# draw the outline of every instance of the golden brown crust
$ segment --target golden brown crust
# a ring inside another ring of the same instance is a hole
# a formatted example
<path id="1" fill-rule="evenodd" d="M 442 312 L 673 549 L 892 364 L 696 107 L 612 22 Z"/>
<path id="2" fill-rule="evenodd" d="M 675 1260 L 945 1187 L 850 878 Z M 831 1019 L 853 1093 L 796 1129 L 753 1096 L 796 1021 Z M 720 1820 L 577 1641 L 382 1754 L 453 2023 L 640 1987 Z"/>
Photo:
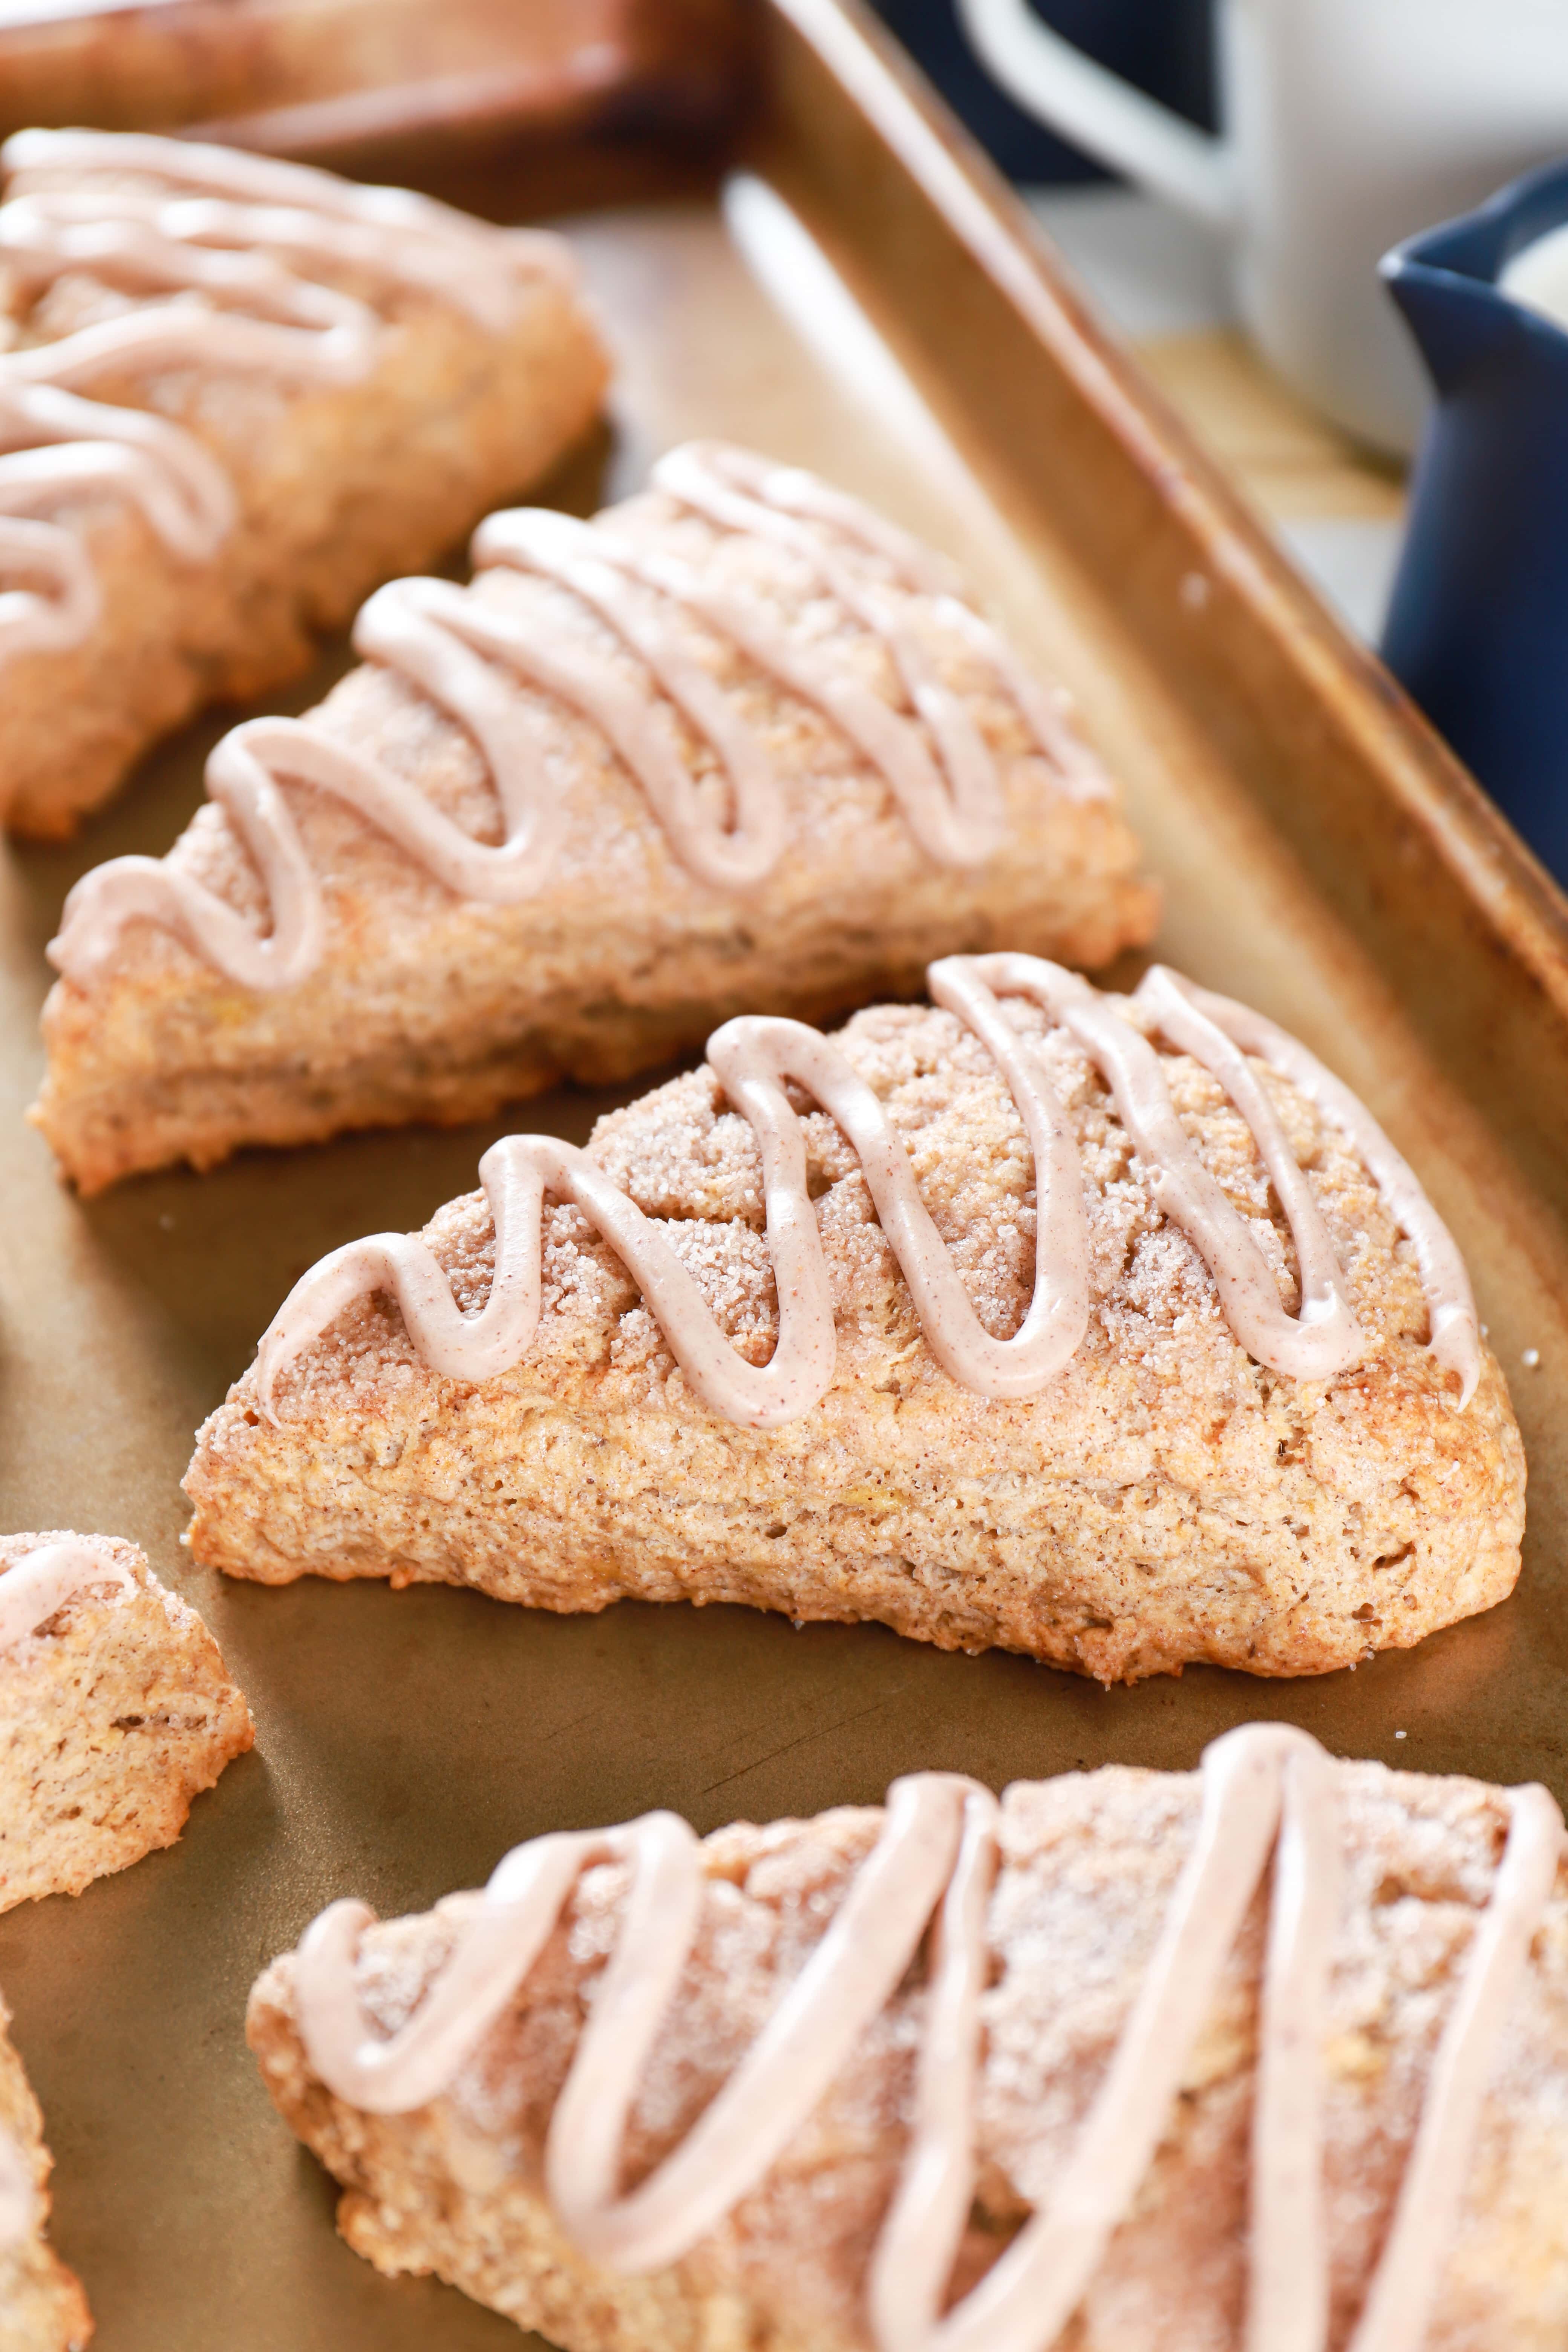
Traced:
<path id="1" fill-rule="evenodd" d="M 10 2013 L 0 1999 L 0 2130 L 18 2152 L 34 2182 L 35 2210 L 29 2229 L 12 2245 L 0 2244 L 0 2352 L 82 2352 L 93 2335 L 93 2323 L 81 2284 L 51 2251 L 45 2234 L 49 2208 L 47 2183 L 53 2161 L 42 2137 L 43 2119 L 19 2058 L 9 2038 Z"/>
<path id="2" fill-rule="evenodd" d="M 564 2241 L 541 2190 L 543 2136 L 625 1898 L 619 1864 L 591 1870 L 523 1988 L 445 2095 L 407 2116 L 371 2116 L 335 2099 L 312 2074 L 298 2035 L 291 1956 L 272 1964 L 252 1993 L 248 2036 L 279 2110 L 345 2188 L 339 2221 L 351 2244 L 388 2273 L 433 2271 L 571 2352 L 710 2352 L 734 2345 L 781 2352 L 862 2352 L 866 2263 L 907 2141 L 911 2067 L 925 1989 L 916 1969 L 771 2172 L 683 2262 L 641 2279 L 620 2279 L 586 2261 Z M 1003 1867 L 991 1913 L 974 2215 L 954 2280 L 967 2287 L 1058 2183 L 1150 1958 L 1198 1816 L 1196 1777 L 1113 1769 L 1013 1788 L 1003 1801 Z M 1324 2170 L 1335 2352 L 1342 2352 L 1387 2227 L 1436 2045 L 1507 1832 L 1506 1801 L 1482 1785 L 1350 1764 L 1339 1769 L 1348 1874 L 1330 1999 Z M 1266 1914 L 1260 1899 L 1230 1958 L 1155 2161 L 1067 2335 L 1061 2352 L 1240 2352 L 1255 2035 Z M 1493 2069 L 1461 2215 L 1443 2267 L 1426 2352 L 1559 2352 L 1568 2319 L 1568 1877 L 1562 1874 Z M 879 1825 L 876 1812 L 842 1811 L 808 1822 L 722 1830 L 704 1846 L 709 1880 L 700 1936 L 633 2108 L 623 2186 L 630 2189 L 673 2147 L 729 2074 L 820 1936 Z M 449 1928 L 429 1915 L 371 1929 L 363 1949 L 359 1990 L 384 2030 L 404 2021 L 448 1946 Z"/>
<path id="3" fill-rule="evenodd" d="M 512 908 L 461 900 L 325 795 L 285 787 L 315 871 L 328 876 L 326 957 L 301 986 L 263 997 L 236 987 L 166 931 L 132 925 L 105 977 L 85 989 L 62 980 L 45 1011 L 50 1068 L 34 1117 L 83 1192 L 176 1159 L 206 1168 L 243 1143 L 311 1141 L 353 1126 L 479 1117 L 567 1076 L 600 1084 L 697 1048 L 725 1017 L 761 1010 L 833 1019 L 876 994 L 916 993 L 931 957 L 1007 944 L 1091 969 L 1151 936 L 1159 908 L 1133 835 L 1113 800 L 1074 798 L 1039 754 L 993 671 L 931 597 L 909 597 L 909 618 L 944 680 L 961 694 L 1003 772 L 1009 818 L 1005 849 L 974 870 L 936 866 L 920 847 L 883 780 L 835 726 L 693 622 L 688 649 L 722 682 L 779 772 L 787 813 L 786 847 L 767 880 L 743 894 L 715 890 L 681 866 L 643 794 L 594 725 L 520 683 L 559 747 L 551 778 L 565 823 L 545 884 Z M 612 510 L 617 535 L 675 553 L 720 589 L 739 585 L 788 637 L 830 657 L 896 709 L 906 695 L 885 646 L 822 597 L 789 551 L 727 533 L 649 495 Z M 326 731 L 384 761 L 476 837 L 500 838 L 500 803 L 475 743 L 392 674 L 369 667 L 340 684 L 317 716 Z M 537 625 L 542 642 L 587 643 L 633 679 L 641 670 L 574 597 L 543 581 L 492 571 L 474 593 Z M 265 927 L 266 897 L 226 817 L 207 807 L 174 849 L 172 861 Z M 683 747 L 710 807 L 724 791 L 710 750 L 689 737 Z"/>
<path id="4" fill-rule="evenodd" d="M 248 1372 L 203 1429 L 187 1478 L 195 1557 L 236 1574 L 279 1583 L 305 1572 L 473 1584 L 500 1598 L 564 1611 L 598 1609 L 617 1598 L 742 1601 L 806 1619 L 874 1619 L 947 1648 L 1009 1647 L 1115 1683 L 1206 1660 L 1270 1675 L 1327 1672 L 1495 1604 L 1512 1589 L 1523 1522 L 1524 1457 L 1500 1370 L 1489 1354 L 1468 1409 L 1426 1350 L 1428 1315 L 1412 1249 L 1350 1146 L 1286 1080 L 1262 1071 L 1336 1246 L 1369 1350 L 1362 1363 L 1327 1383 L 1299 1382 L 1258 1365 L 1232 1337 L 1204 1261 L 1160 1210 L 1098 1072 L 1065 1034 L 1015 999 L 1007 1015 L 1034 1034 L 1079 1136 L 1092 1239 L 1089 1330 L 1069 1365 L 1031 1401 L 990 1402 L 951 1381 L 932 1359 L 851 1149 L 824 1113 L 805 1117 L 813 1194 L 835 1297 L 838 1369 L 819 1406 L 772 1433 L 741 1428 L 696 1403 L 622 1264 L 574 1209 L 547 1212 L 544 1312 L 534 1345 L 514 1370 L 479 1387 L 434 1376 L 416 1356 L 396 1311 L 374 1301 L 342 1318 L 279 1382 L 277 1426 L 262 1418 Z M 1034 1174 L 1017 1111 L 992 1057 L 950 1014 L 921 1007 L 877 1007 L 853 1020 L 838 1040 L 909 1145 L 925 1201 L 987 1328 L 1005 1337 L 1021 1321 L 1034 1275 Z M 601 1122 L 589 1149 L 673 1242 L 731 1339 L 754 1362 L 772 1351 L 776 1316 L 754 1139 L 704 1066 Z M 1247 1127 L 1196 1064 L 1168 1054 L 1165 1070 L 1183 1124 L 1296 1304 L 1294 1252 Z M 489 1294 L 493 1234 L 482 1194 L 443 1209 L 427 1234 L 465 1307 Z"/>
<path id="5" fill-rule="evenodd" d="M 199 1615 L 153 1577 L 141 1550 L 126 1541 L 100 1539 L 135 1579 L 136 1591 L 74 1597 L 40 1628 L 0 1654 L 0 1910 L 56 1893 L 79 1894 L 91 1882 L 178 1840 L 195 1796 L 214 1785 L 227 1763 L 254 1745 L 250 1711 Z M 42 1545 L 65 1539 L 65 1531 L 0 1538 L 0 1577 Z"/>
<path id="6" fill-rule="evenodd" d="M 252 697 L 309 667 L 319 634 L 342 626 L 378 581 L 422 567 L 454 546 L 484 511 L 535 482 L 586 431 L 597 411 L 608 366 L 581 302 L 563 278 L 542 271 L 506 335 L 489 332 L 456 306 L 377 284 L 351 285 L 386 321 L 376 365 L 360 383 L 331 390 L 205 371 L 93 379 L 94 398 L 157 411 L 192 431 L 219 459 L 239 495 L 240 519 L 212 565 L 180 561 L 129 500 L 101 497 L 64 501 L 50 515 L 81 531 L 103 590 L 103 619 L 72 649 L 17 656 L 0 667 L 7 717 L 0 753 L 0 823 L 31 838 L 62 838 L 110 793 L 149 744 L 207 703 Z M 77 271 L 28 309 L 0 274 L 0 331 L 8 308 L 24 341 L 46 342 L 128 307 L 125 298 Z"/>

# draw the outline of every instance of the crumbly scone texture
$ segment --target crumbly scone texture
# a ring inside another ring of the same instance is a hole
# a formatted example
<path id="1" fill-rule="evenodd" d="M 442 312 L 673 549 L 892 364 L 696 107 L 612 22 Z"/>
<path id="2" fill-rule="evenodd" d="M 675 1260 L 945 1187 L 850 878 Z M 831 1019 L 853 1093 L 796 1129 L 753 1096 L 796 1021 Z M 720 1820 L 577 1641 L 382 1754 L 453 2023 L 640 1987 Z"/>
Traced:
<path id="1" fill-rule="evenodd" d="M 0 1654 L 0 1911 L 54 1893 L 78 1894 L 91 1882 L 178 1840 L 195 1796 L 214 1785 L 227 1763 L 254 1745 L 249 1710 L 199 1615 L 154 1577 L 139 1548 L 117 1538 L 111 1555 L 136 1577 L 135 1593 L 110 1585 L 86 1589 L 24 1639 Z M 43 1545 L 68 1539 L 68 1530 L 0 1538 L 0 1576 Z"/>
<path id="2" fill-rule="evenodd" d="M 43 2118 L 19 2057 L 9 2038 L 10 2013 L 0 1998 L 0 2132 L 13 2144 L 34 2182 L 35 2207 L 31 2226 L 23 2236 L 8 2244 L 0 2242 L 0 2352 L 80 2352 L 93 2335 L 93 2324 L 83 2290 L 75 2276 L 55 2255 L 44 2235 L 49 2210 L 47 2183 L 53 2162 L 43 2138 Z"/>
<path id="3" fill-rule="evenodd" d="M 547 730 L 554 751 L 545 763 L 563 827 L 542 888 L 511 907 L 462 900 L 327 795 L 283 783 L 314 869 L 326 878 L 327 952 L 313 976 L 294 990 L 258 995 L 236 987 L 169 932 L 138 921 L 90 987 L 58 982 L 44 1014 L 50 1068 L 34 1114 L 70 1178 L 89 1193 L 129 1172 L 183 1159 L 206 1168 L 244 1142 L 301 1143 L 353 1127 L 478 1118 L 568 1076 L 604 1083 L 700 1047 L 713 1027 L 735 1013 L 766 1011 L 826 1021 L 881 995 L 916 994 L 932 956 L 1008 945 L 1091 969 L 1152 935 L 1159 905 L 1116 800 L 1075 797 L 1034 748 L 1012 701 L 938 599 L 886 588 L 945 684 L 962 698 L 997 761 L 1008 817 L 1005 848 L 979 868 L 938 866 L 921 849 L 884 780 L 835 726 L 692 617 L 669 614 L 683 650 L 719 681 L 775 767 L 787 814 L 784 849 L 768 878 L 744 895 L 715 890 L 681 866 L 637 784 L 589 719 L 518 680 L 514 690 Z M 889 648 L 824 593 L 800 556 L 759 539 L 721 531 L 654 492 L 609 510 L 616 535 L 679 557 L 716 590 L 741 589 L 788 641 L 911 716 Z M 478 839 L 500 840 L 502 815 L 488 768 L 472 738 L 391 671 L 371 664 L 339 684 L 315 717 L 325 731 L 381 761 Z M 543 644 L 584 649 L 639 694 L 647 673 L 586 604 L 544 579 L 493 568 L 469 592 L 479 604 L 522 616 Z M 226 815 L 205 806 L 170 856 L 264 929 L 268 898 Z M 711 751 L 669 703 L 658 714 L 713 816 L 728 810 L 728 786 Z"/>
<path id="4" fill-rule="evenodd" d="M 162 415 L 194 433 L 223 465 L 237 489 L 240 518 L 212 563 L 188 563 L 165 546 L 133 501 L 100 495 L 64 499 L 47 514 L 83 538 L 103 591 L 101 622 L 79 646 L 9 658 L 0 669 L 6 719 L 0 740 L 0 823 L 32 838 L 63 838 L 115 789 L 147 746 L 208 703 L 253 696 L 309 667 L 320 634 L 342 626 L 376 583 L 433 562 L 499 500 L 530 488 L 588 428 L 599 407 L 608 365 L 594 327 L 565 271 L 545 268 L 526 284 L 513 325 L 497 335 L 454 305 L 337 265 L 311 263 L 313 275 L 360 297 L 386 324 L 377 363 L 358 383 L 335 388 L 203 367 L 94 376 L 91 397 Z M 0 348 L 28 348 L 149 304 L 79 269 L 38 295 L 0 260 Z"/>
<path id="5" fill-rule="evenodd" d="M 350 2244 L 386 2273 L 433 2272 L 572 2352 L 846 2352 L 868 2346 L 865 2271 L 906 2144 L 926 1987 L 920 1961 L 771 2171 L 681 2263 L 639 2278 L 618 2277 L 585 2260 L 555 2223 L 542 2187 L 543 2137 L 626 1901 L 624 1864 L 592 1867 L 514 2000 L 438 2099 L 407 2116 L 374 2116 L 340 2102 L 311 2073 L 297 2028 L 291 1954 L 275 1962 L 252 1990 L 248 2037 L 279 2111 L 344 2188 L 338 2221 Z M 977 2108 L 978 2187 L 953 2287 L 966 2290 L 1059 2183 L 1151 1958 L 1199 1815 L 1198 1777 L 1115 1768 L 1012 1788 L 1004 1799 Z M 1436 2051 L 1508 1832 L 1507 1799 L 1480 1784 L 1349 1763 L 1338 1769 L 1347 1866 L 1326 2039 L 1325 2215 L 1331 2270 L 1331 2352 L 1346 2345 L 1389 2223 Z M 1187 2064 L 1163 2145 L 1058 2352 L 1238 2352 L 1242 2342 L 1251 2109 L 1268 1895 L 1260 1890 Z M 1490 2075 L 1459 2221 L 1445 2258 L 1426 2352 L 1558 2352 L 1568 2332 L 1568 1876 L 1562 1872 Z M 845 1809 L 808 1821 L 723 1829 L 705 1842 L 706 1888 L 699 1936 L 633 2105 L 621 2186 L 628 2191 L 675 2147 L 739 2062 L 820 1938 L 881 1825 L 879 1811 Z M 389 2032 L 407 2020 L 451 1947 L 452 1922 L 437 1912 L 370 1928 L 361 1948 L 358 1989 L 370 2017 Z"/>
<path id="6" fill-rule="evenodd" d="M 818 1406 L 770 1433 L 739 1427 L 697 1403 L 624 1265 L 574 1207 L 546 1205 L 543 1309 L 535 1342 L 512 1370 L 478 1386 L 434 1375 L 416 1355 L 397 1310 L 380 1297 L 349 1311 L 278 1380 L 275 1424 L 261 1414 L 249 1371 L 202 1430 L 187 1479 L 196 1559 L 266 1582 L 312 1573 L 471 1584 L 500 1598 L 564 1611 L 595 1610 L 620 1597 L 745 1602 L 807 1619 L 872 1619 L 947 1648 L 1007 1647 L 1116 1683 L 1205 1660 L 1269 1675 L 1323 1673 L 1492 1606 L 1514 1585 L 1523 1519 L 1524 1455 L 1500 1370 L 1489 1354 L 1468 1409 L 1427 1351 L 1428 1315 L 1413 1249 L 1350 1144 L 1289 1082 L 1257 1065 L 1322 1213 L 1368 1344 L 1363 1361 L 1329 1382 L 1299 1382 L 1254 1362 L 1232 1335 L 1203 1258 L 1162 1211 L 1098 1071 L 1068 1035 L 1020 999 L 1005 999 L 1005 1017 L 1034 1039 L 1078 1136 L 1091 1241 L 1089 1328 L 1070 1363 L 1033 1400 L 992 1402 L 955 1383 L 933 1359 L 854 1153 L 837 1124 L 801 1097 L 814 1202 L 836 1304 L 837 1370 Z M 837 1040 L 906 1144 L 927 1205 L 987 1330 L 1005 1338 L 1022 1322 L 1035 1279 L 1035 1174 L 1020 1117 L 993 1057 L 950 1013 L 927 1007 L 880 1006 L 855 1017 Z M 739 1352 L 766 1362 L 775 1340 L 776 1304 L 754 1137 L 705 1066 L 600 1121 L 589 1150 L 666 1234 Z M 1291 1310 L 1298 1298 L 1294 1246 L 1247 1126 L 1201 1066 L 1163 1052 L 1171 1096 L 1187 1135 L 1258 1242 Z M 446 1206 L 426 1232 L 465 1309 L 489 1296 L 495 1237 L 483 1194 Z M 1147 1034 L 1137 1003 L 1110 999 Z"/>

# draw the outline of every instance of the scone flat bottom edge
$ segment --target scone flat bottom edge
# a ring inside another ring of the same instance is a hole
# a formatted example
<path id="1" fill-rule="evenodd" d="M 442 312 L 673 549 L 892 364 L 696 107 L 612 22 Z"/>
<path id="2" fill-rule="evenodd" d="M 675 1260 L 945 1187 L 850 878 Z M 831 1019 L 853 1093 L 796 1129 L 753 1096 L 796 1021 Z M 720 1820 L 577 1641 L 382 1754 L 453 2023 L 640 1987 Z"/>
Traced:
<path id="1" fill-rule="evenodd" d="M 185 1485 L 196 1509 L 185 1540 L 198 1563 L 248 1580 L 282 1585 L 303 1575 L 451 1584 L 556 1613 L 595 1613 L 618 1599 L 755 1606 L 804 1622 L 872 1622 L 946 1650 L 1003 1649 L 1115 1685 L 1207 1663 L 1271 1678 L 1331 1673 L 1498 1605 L 1519 1576 L 1524 1470 L 1500 1375 L 1491 1358 L 1467 1417 L 1479 1457 L 1443 1513 L 1426 1513 L 1413 1539 L 1395 1540 L 1412 1512 L 1394 1496 L 1398 1511 L 1379 1564 L 1321 1553 L 1298 1591 L 1276 1527 L 1273 1561 L 1215 1533 L 1216 1495 L 1195 1494 L 1167 1477 L 1122 1529 L 1089 1482 L 1042 1475 L 1033 1494 L 987 1516 L 984 1477 L 957 1454 L 940 1467 L 941 1496 L 982 1528 L 978 1541 L 946 1538 L 926 1496 L 899 1493 L 895 1465 L 879 1463 L 874 1496 L 814 1493 L 805 1477 L 745 1504 L 768 1441 L 721 1423 L 699 1431 L 736 1469 L 676 1477 L 669 1463 L 693 1432 L 673 1416 L 629 1416 L 630 1440 L 647 1465 L 630 1494 L 592 1496 L 581 1464 L 559 1481 L 571 1500 L 497 1499 L 496 1465 L 471 1456 L 443 1500 L 374 1454 L 398 1442 L 321 1420 L 269 1429 L 255 1412 L 248 1374 L 203 1431 Z M 572 1416 L 524 1415 L 507 1449 L 509 1475 L 531 1484 Z M 611 1423 L 575 1437 L 585 1456 L 618 1450 Z M 461 1433 L 447 1430 L 441 1452 L 448 1476 L 463 1454 Z M 742 1498 L 726 1517 L 716 1507 L 720 1492 Z M 1323 1494 L 1331 1516 L 1345 1500 Z"/>
<path id="2" fill-rule="evenodd" d="M 349 1066 L 189 1067 L 145 1078 L 135 1068 L 117 1075 L 110 1085 L 85 1078 L 81 1025 L 89 1056 L 92 996 L 58 981 L 44 1013 L 50 1057 L 40 1093 L 26 1115 L 47 1139 L 66 1177 L 84 1199 L 126 1178 L 184 1162 L 205 1173 L 249 1146 L 291 1149 L 326 1142 L 338 1136 L 417 1122 L 444 1127 L 488 1120 L 563 1083 L 596 1087 L 619 1084 L 664 1064 L 698 1057 L 713 1030 L 732 1014 L 762 1009 L 825 1027 L 869 1002 L 918 1002 L 925 990 L 926 948 L 909 956 L 837 974 L 827 987 L 808 970 L 778 975 L 771 987 L 740 986 L 716 958 L 714 992 L 701 1002 L 566 1003 L 556 1016 L 542 1003 L 511 1036 L 477 1035 L 468 1052 L 452 1036 L 442 1039 L 442 1057 L 411 1052 L 405 1036 L 391 1051 Z M 1140 879 L 1122 877 L 1107 887 L 1107 901 L 1077 925 L 1058 926 L 1041 945 L 1071 964 L 1093 968 L 1149 939 L 1158 917 L 1159 895 Z M 975 925 L 961 921 L 942 946 L 966 947 Z"/>

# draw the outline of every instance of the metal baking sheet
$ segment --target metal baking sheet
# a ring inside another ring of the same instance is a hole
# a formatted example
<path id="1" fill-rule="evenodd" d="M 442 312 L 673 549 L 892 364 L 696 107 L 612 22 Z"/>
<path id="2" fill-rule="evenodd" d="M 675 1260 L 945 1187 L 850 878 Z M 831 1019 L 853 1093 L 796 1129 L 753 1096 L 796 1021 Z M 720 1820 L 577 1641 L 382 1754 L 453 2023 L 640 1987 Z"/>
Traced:
<path id="1" fill-rule="evenodd" d="M 247 1984 L 328 1898 L 354 1892 L 391 1914 L 480 1880 L 513 1841 L 669 1805 L 708 1827 L 877 1797 L 898 1771 L 962 1768 L 994 1784 L 1112 1759 L 1187 1768 L 1215 1732 L 1245 1717 L 1287 1716 L 1342 1752 L 1568 1790 L 1563 1536 L 1568 909 L 1377 670 L 1348 646 L 1079 305 L 988 177 L 891 68 L 863 20 L 829 0 L 777 0 L 766 18 L 761 109 L 713 198 L 586 214 L 570 225 L 621 361 L 613 428 L 552 489 L 579 511 L 637 484 L 657 450 L 688 434 L 730 435 L 822 470 L 958 555 L 1026 646 L 1071 683 L 1170 889 L 1161 954 L 1287 1022 L 1361 1089 L 1422 1172 L 1464 1246 L 1523 1423 L 1531 1471 L 1526 1570 L 1513 1601 L 1421 1647 L 1321 1681 L 1267 1684 L 1207 1669 L 1114 1693 L 1015 1658 L 944 1656 L 876 1628 L 807 1627 L 736 1610 L 620 1606 L 599 1617 L 549 1618 L 455 1591 L 311 1584 L 271 1591 L 191 1570 L 179 1546 L 189 1442 L 299 1271 L 345 1237 L 418 1223 L 472 1176 L 494 1129 L 400 1132 L 137 1181 L 85 1206 L 60 1189 L 22 1113 L 36 1083 L 43 946 L 74 875 L 110 854 L 166 847 L 195 803 L 216 719 L 174 744 L 70 852 L 11 851 L 0 867 L 0 1524 L 129 1534 L 212 1624 L 257 1713 L 259 1746 L 199 1801 L 182 1845 L 89 1891 L 0 1919 L 0 1975 L 56 2151 L 56 2241 L 88 2285 L 104 2352 L 436 2352 L 517 2343 L 510 2326 L 433 2282 L 383 2282 L 334 2238 L 331 2188 L 274 2116 L 240 2037 Z M 612 1097 L 563 1092 L 527 1107 L 526 1122 L 580 1140 Z M 347 659 L 340 647 L 289 702 L 303 709 Z M 490 184 L 498 216 L 515 215 L 514 187 Z"/>

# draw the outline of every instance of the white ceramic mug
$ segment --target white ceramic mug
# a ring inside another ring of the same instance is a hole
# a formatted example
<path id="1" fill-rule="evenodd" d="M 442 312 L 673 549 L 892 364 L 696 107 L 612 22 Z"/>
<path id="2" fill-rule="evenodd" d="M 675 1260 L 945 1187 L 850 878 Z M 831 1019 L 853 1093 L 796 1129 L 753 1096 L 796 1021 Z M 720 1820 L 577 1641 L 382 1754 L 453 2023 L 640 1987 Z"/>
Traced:
<path id="1" fill-rule="evenodd" d="M 1470 207 L 1503 181 L 1568 149 L 1568 0 L 1216 0 L 1222 136 L 1212 139 L 1089 59 L 1035 16 L 1025 0 L 958 0 L 959 12 L 979 56 L 1016 101 L 1138 184 L 1226 231 L 1234 241 L 1238 310 L 1272 364 L 1310 402 L 1357 436 L 1392 451 L 1411 448 L 1426 403 L 1421 371 L 1375 273 L 1378 257 L 1398 240 Z"/>

